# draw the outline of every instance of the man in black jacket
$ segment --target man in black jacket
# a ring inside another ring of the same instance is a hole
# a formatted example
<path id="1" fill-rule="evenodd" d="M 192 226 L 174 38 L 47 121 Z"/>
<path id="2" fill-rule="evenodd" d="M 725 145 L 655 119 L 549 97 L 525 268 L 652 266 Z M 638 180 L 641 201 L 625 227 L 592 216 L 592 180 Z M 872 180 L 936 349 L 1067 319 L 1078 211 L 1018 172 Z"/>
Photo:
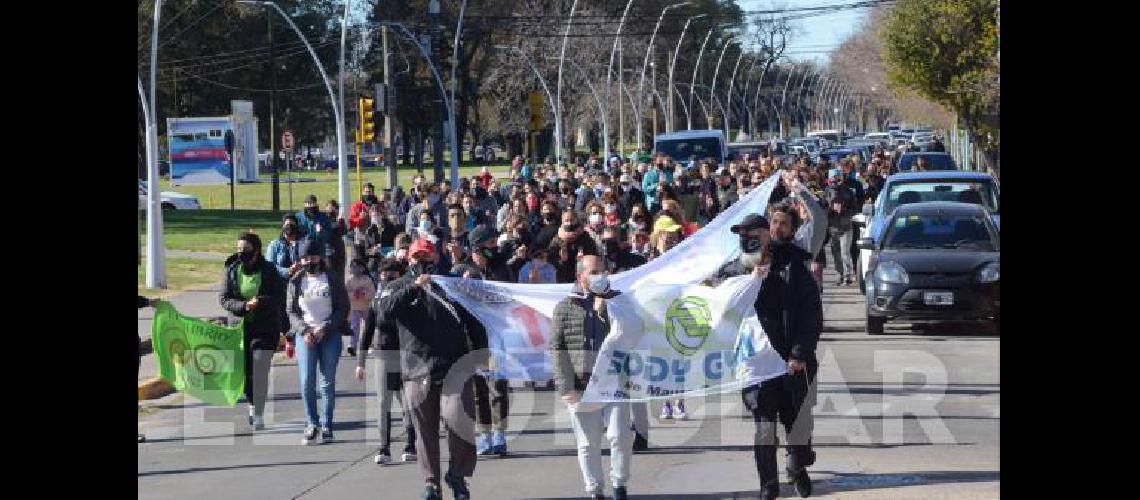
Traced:
<path id="1" fill-rule="evenodd" d="M 765 228 L 763 222 L 733 228 L 741 237 L 742 252 L 757 253 L 752 249 L 759 249 L 760 260 L 754 271 L 763 284 L 755 304 L 758 319 L 773 347 L 788 363 L 788 374 L 745 388 L 741 393 L 745 406 L 751 411 L 757 426 L 754 444 L 754 455 L 761 484 L 761 499 L 771 499 L 779 496 L 779 484 L 776 467 L 777 419 L 782 423 L 788 434 L 788 472 L 800 496 L 805 497 L 811 494 L 811 481 L 805 469 L 816 461 L 811 446 L 812 419 L 811 410 L 815 400 L 812 386 L 818 367 L 815 351 L 822 328 L 822 303 L 816 283 L 804 262 L 812 256 L 794 244 L 794 235 L 799 223 L 797 210 L 785 201 L 773 208 L 770 229 Z"/>
<path id="2" fill-rule="evenodd" d="M 285 318 L 285 283 L 278 273 L 276 267 L 262 257 L 262 242 L 255 233 L 244 233 L 239 238 L 239 252 L 230 256 L 225 262 L 224 284 L 219 296 L 220 305 L 232 315 L 243 318 L 245 364 L 246 368 L 245 396 L 249 406 L 249 423 L 256 430 L 264 429 L 263 411 L 268 392 L 269 376 L 272 357 L 278 345 L 281 333 L 287 329 Z"/>
<path id="3" fill-rule="evenodd" d="M 405 397 L 410 406 L 417 431 L 416 444 L 423 457 L 418 462 L 420 471 L 426 483 L 425 500 L 440 499 L 440 469 L 439 424 L 441 416 L 447 426 L 451 464 L 443 479 L 453 490 L 457 499 L 470 498 L 465 478 L 472 476 L 476 463 L 473 416 L 475 411 L 472 393 L 466 386 L 477 366 L 486 366 L 487 333 L 481 323 L 465 308 L 447 298 L 446 293 L 439 285 L 432 283 L 430 274 L 435 273 L 435 248 L 428 240 L 422 238 L 416 240 L 409 249 L 410 272 L 405 276 L 385 286 L 377 303 L 377 321 L 391 320 L 396 322 L 401 354 L 400 358 Z"/>
<path id="4" fill-rule="evenodd" d="M 403 386 L 400 374 L 400 347 L 396 322 L 389 320 L 377 321 L 377 314 L 381 293 L 377 293 L 372 302 L 357 351 L 356 378 L 363 381 L 365 373 L 365 361 L 371 349 L 375 351 L 377 361 L 376 374 L 376 389 L 379 400 L 380 413 L 378 425 L 381 437 L 381 444 L 374 460 L 376 464 L 385 465 L 392 461 L 390 452 L 391 434 L 391 407 L 393 399 L 399 401 L 403 411 L 403 423 L 407 436 L 402 457 L 403 462 L 416 461 L 415 430 L 411 420 L 411 411 L 403 396 Z M 399 279 L 406 272 L 406 264 L 396 259 L 390 258 L 385 260 L 379 265 L 378 273 L 381 291 L 387 284 Z"/>

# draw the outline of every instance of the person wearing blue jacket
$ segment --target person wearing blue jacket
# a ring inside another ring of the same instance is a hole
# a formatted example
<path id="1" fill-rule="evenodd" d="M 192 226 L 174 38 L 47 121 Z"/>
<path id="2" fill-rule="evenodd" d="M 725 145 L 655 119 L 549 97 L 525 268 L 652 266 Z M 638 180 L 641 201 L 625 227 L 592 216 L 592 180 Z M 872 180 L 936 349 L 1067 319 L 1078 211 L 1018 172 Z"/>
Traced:
<path id="1" fill-rule="evenodd" d="M 321 212 L 315 195 L 311 194 L 306 197 L 303 210 L 296 213 L 295 217 L 303 235 L 320 242 L 323 248 L 327 249 L 334 235 L 335 228 L 332 222 L 325 213 Z"/>
<path id="2" fill-rule="evenodd" d="M 279 276 L 287 281 L 293 274 L 301 269 L 299 249 L 303 238 L 296 215 L 288 214 L 283 217 L 283 222 L 281 236 L 271 242 L 268 246 L 265 259 L 275 267 Z"/>
<path id="3" fill-rule="evenodd" d="M 642 179 L 641 186 L 644 194 L 647 209 L 653 212 L 656 210 L 658 202 L 657 197 L 657 189 L 662 175 L 656 164 L 650 164 L 649 168 L 645 173 Z"/>

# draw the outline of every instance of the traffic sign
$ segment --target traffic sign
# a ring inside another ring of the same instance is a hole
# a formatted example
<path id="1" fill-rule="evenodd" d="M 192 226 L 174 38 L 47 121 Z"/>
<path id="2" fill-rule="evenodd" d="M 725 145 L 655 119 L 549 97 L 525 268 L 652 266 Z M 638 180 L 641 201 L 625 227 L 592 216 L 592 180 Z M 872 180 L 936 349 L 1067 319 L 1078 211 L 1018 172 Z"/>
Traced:
<path id="1" fill-rule="evenodd" d="M 287 130 L 283 132 L 281 140 L 282 145 L 283 149 L 293 150 L 294 144 L 294 136 L 292 132 Z"/>

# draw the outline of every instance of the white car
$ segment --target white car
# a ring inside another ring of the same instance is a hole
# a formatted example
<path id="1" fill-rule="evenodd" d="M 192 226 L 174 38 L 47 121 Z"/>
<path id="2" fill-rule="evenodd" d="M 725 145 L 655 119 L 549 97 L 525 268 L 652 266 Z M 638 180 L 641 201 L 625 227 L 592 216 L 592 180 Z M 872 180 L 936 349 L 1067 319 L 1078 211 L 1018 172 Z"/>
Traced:
<path id="1" fill-rule="evenodd" d="M 164 210 L 172 210 L 176 209 L 183 210 L 200 210 L 201 206 L 198 198 L 192 195 L 170 191 L 164 191 L 160 193 L 161 205 Z M 147 182 L 142 180 L 138 180 L 139 198 L 139 208 L 145 210 L 147 199 Z"/>

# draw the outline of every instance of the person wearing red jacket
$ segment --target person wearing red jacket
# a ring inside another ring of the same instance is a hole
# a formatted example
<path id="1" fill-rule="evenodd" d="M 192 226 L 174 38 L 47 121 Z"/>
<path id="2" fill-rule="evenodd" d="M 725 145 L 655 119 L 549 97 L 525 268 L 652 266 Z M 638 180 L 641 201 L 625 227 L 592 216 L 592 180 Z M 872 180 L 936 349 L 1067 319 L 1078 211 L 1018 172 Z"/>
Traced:
<path id="1" fill-rule="evenodd" d="M 374 185 L 371 183 L 365 183 L 362 192 L 361 200 L 354 203 L 350 208 L 349 225 L 349 229 L 365 229 L 369 220 L 369 216 L 370 207 L 380 202 L 374 193 Z"/>
<path id="2" fill-rule="evenodd" d="M 481 173 L 475 177 L 478 181 L 480 187 L 481 187 L 485 190 L 489 189 L 490 184 L 494 176 L 489 172 L 489 168 L 485 166 L 481 168 Z"/>

